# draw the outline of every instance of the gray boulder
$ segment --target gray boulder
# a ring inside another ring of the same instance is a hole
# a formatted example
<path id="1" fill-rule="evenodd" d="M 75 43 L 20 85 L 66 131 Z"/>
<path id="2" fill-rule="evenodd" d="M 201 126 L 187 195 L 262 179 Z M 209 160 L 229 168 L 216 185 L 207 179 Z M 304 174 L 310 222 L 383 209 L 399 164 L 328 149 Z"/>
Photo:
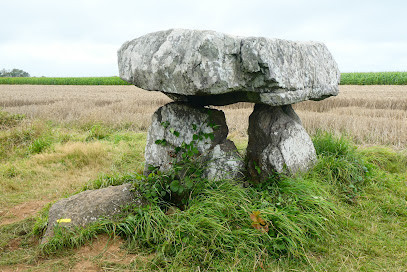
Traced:
<path id="1" fill-rule="evenodd" d="M 143 205 L 142 196 L 136 191 L 132 191 L 132 184 L 125 184 L 118 186 L 112 186 L 101 189 L 85 191 L 70 197 L 61 200 L 52 205 L 49 211 L 48 221 L 48 225 L 42 241 L 42 243 L 47 242 L 54 233 L 54 229 L 56 225 L 69 228 L 75 226 L 83 227 L 100 219 L 101 218 L 112 218 L 122 212 L 122 207 L 126 205 Z"/>
<path id="2" fill-rule="evenodd" d="M 206 165 L 204 175 L 206 178 L 214 180 L 225 179 L 240 179 L 244 177 L 243 171 L 244 167 L 244 162 L 242 158 L 238 152 L 236 147 L 234 143 L 229 140 L 225 140 L 222 144 L 218 144 L 211 150 L 206 158 L 205 157 Z"/>
<path id="3" fill-rule="evenodd" d="M 265 104 L 274 106 L 291 104 L 306 100 L 320 100 L 338 94 L 338 86 L 340 75 L 337 65 L 332 56 L 324 44 L 317 42 L 299 42 L 259 37 L 237 37 L 212 31 L 206 31 L 179 29 L 173 29 L 152 33 L 124 43 L 118 51 L 118 61 L 120 77 L 125 80 L 139 87 L 148 90 L 165 92 L 171 99 L 203 105 L 225 105 L 243 101 Z"/>
<path id="4" fill-rule="evenodd" d="M 175 162 L 182 160 L 182 156 L 183 152 L 177 152 L 176 148 L 193 143 L 198 152 L 196 159 L 206 170 L 204 176 L 210 178 L 221 178 L 225 176 L 232 177 L 238 176 L 243 166 L 242 162 L 238 163 L 238 153 L 234 144 L 226 139 L 228 132 L 224 113 L 221 110 L 209 109 L 199 106 L 187 104 L 180 102 L 173 102 L 165 105 L 160 108 L 153 114 L 151 126 L 148 131 L 145 153 L 145 167 L 144 174 L 148 175 L 151 172 L 149 168 L 153 166 L 164 172 L 169 170 Z M 212 164 L 216 162 L 216 167 Z"/>
<path id="5" fill-rule="evenodd" d="M 253 112 L 249 118 L 249 126 L 248 131 L 249 137 L 249 141 L 247 149 L 247 170 L 253 181 L 257 182 L 261 182 L 265 180 L 274 173 L 294 174 L 298 172 L 306 171 L 316 163 L 316 152 L 310 137 L 302 126 L 299 118 L 290 105 L 273 107 L 266 105 L 256 104 Z"/>

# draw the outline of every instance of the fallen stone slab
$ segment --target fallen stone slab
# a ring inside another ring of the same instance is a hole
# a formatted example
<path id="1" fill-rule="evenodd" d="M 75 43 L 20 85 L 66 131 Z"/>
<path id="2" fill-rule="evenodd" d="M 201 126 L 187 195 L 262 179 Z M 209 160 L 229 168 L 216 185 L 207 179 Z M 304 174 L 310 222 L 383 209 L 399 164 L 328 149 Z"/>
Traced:
<path id="1" fill-rule="evenodd" d="M 144 204 L 141 195 L 136 191 L 132 190 L 133 186 L 131 183 L 118 186 L 110 186 L 106 188 L 85 191 L 70 197 L 61 200 L 52 205 L 49 211 L 48 221 L 48 225 L 41 243 L 46 243 L 54 234 L 54 229 L 56 225 L 63 227 L 70 228 L 75 226 L 84 227 L 102 218 L 112 218 L 122 212 L 122 207 L 126 205 L 138 205 L 140 206 Z"/>
<path id="2" fill-rule="evenodd" d="M 256 104 L 253 112 L 249 118 L 249 129 L 248 127 L 249 140 L 247 150 L 247 166 L 248 172 L 252 180 L 256 182 L 262 182 L 268 179 L 274 173 L 281 173 L 293 175 L 298 172 L 303 172 L 308 170 L 313 166 L 316 161 L 316 152 L 311 139 L 303 127 L 299 118 L 290 105 L 273 107 L 266 105 Z"/>
<path id="3" fill-rule="evenodd" d="M 196 161 L 205 169 L 204 173 L 204 177 L 212 179 L 230 178 L 239 176 L 244 166 L 243 161 L 239 156 L 235 145 L 230 141 L 226 139 L 228 132 L 224 113 L 220 110 L 204 108 L 203 106 L 192 105 L 180 102 L 173 102 L 160 107 L 153 115 L 152 122 L 148 131 L 145 153 L 145 165 L 144 174 L 147 175 L 151 172 L 150 168 L 154 167 L 163 172 L 168 171 L 173 167 L 174 163 L 181 161 L 184 152 L 180 151 L 180 147 L 187 145 L 195 147 L 197 152 Z"/>
<path id="4" fill-rule="evenodd" d="M 203 105 L 224 105 L 240 102 L 252 102 L 275 106 L 291 104 L 307 100 L 321 100 L 330 96 L 338 94 L 338 86 L 340 79 L 340 73 L 336 63 L 325 45 L 319 42 L 298 42 L 260 37 L 237 37 L 213 31 L 190 30 L 184 29 L 172 29 L 151 33 L 124 43 L 118 51 L 118 62 L 120 77 L 126 81 L 146 90 L 163 92 L 173 99 Z"/>

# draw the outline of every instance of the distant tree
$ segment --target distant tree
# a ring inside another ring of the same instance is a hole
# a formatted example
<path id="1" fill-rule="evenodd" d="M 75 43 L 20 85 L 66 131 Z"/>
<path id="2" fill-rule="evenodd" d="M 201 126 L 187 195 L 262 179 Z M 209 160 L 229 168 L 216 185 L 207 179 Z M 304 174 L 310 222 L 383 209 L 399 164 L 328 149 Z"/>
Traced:
<path id="1" fill-rule="evenodd" d="M 14 68 L 14 69 L 10 70 L 12 71 L 4 69 L 0 70 L 0 77 L 30 77 L 29 73 L 26 72 L 22 70 Z"/>

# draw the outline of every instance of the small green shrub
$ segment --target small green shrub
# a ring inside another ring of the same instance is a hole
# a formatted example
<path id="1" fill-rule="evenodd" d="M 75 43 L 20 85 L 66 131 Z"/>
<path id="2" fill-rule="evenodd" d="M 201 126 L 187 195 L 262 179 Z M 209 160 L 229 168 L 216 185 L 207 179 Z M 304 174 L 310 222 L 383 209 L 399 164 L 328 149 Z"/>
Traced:
<path id="1" fill-rule="evenodd" d="M 28 148 L 29 153 L 33 154 L 37 154 L 42 152 L 48 147 L 51 145 L 51 141 L 49 138 L 45 137 L 42 137 L 35 139 Z"/>

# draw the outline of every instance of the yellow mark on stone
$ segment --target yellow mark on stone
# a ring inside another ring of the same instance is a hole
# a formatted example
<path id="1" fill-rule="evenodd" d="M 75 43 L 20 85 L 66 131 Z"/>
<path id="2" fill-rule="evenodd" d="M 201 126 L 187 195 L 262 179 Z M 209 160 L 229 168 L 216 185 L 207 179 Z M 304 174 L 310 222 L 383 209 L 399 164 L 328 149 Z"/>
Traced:
<path id="1" fill-rule="evenodd" d="M 57 223 L 67 223 L 71 222 L 71 219 L 70 218 L 67 218 L 63 219 L 59 219 L 58 218 Z"/>

